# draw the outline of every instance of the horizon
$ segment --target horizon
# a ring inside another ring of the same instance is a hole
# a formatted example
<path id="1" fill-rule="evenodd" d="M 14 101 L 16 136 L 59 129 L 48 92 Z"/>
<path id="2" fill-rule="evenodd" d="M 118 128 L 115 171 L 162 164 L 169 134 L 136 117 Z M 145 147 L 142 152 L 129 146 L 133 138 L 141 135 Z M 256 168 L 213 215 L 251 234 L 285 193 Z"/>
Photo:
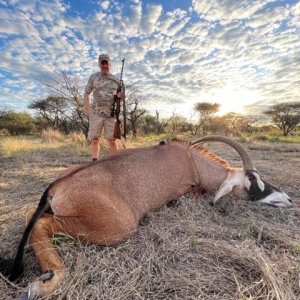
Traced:
<path id="1" fill-rule="evenodd" d="M 162 117 L 168 117 L 174 112 L 187 118 L 193 113 L 193 104 L 200 102 L 220 103 L 220 114 L 233 112 L 257 116 L 272 105 L 282 102 L 300 101 L 300 63 L 300 2 L 293 0 L 259 0 L 244 1 L 215 0 L 208 3 L 200 0 L 181 1 L 177 0 L 167 1 L 144 0 L 108 1 L 87 0 L 81 1 L 30 1 L 14 1 L 0 1 L 1 12 L 0 31 L 1 58 L 0 81 L 0 107 L 6 107 L 12 110 L 29 112 L 27 107 L 32 101 L 46 98 L 49 94 L 39 80 L 60 70 L 77 77 L 83 82 L 87 83 L 88 77 L 99 70 L 97 63 L 98 55 L 102 53 L 108 53 L 112 61 L 111 73 L 119 76 L 121 61 L 125 56 L 124 83 L 140 87 L 142 98 L 141 104 L 152 115 L 157 108 Z"/>

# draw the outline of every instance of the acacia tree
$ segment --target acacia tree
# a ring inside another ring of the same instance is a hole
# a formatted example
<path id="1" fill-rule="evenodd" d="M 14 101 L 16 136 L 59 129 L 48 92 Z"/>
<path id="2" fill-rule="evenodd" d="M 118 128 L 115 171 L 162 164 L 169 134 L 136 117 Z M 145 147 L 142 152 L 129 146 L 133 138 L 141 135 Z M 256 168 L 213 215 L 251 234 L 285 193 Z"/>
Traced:
<path id="1" fill-rule="evenodd" d="M 198 122 L 195 127 L 195 135 L 201 127 L 202 129 L 202 133 L 204 134 L 206 133 L 206 129 L 209 124 L 209 121 L 213 115 L 219 111 L 220 105 L 221 104 L 215 103 L 203 102 L 199 102 L 194 105 L 194 110 L 199 113 L 199 117 Z"/>
<path id="2" fill-rule="evenodd" d="M 61 130 L 68 134 L 67 121 L 72 119 L 68 112 L 68 99 L 63 97 L 53 96 L 49 96 L 45 99 L 35 100 L 27 107 L 31 109 L 37 110 L 40 115 L 41 115 L 48 125 L 51 128 L 55 130 Z"/>
<path id="3" fill-rule="evenodd" d="M 41 82 L 48 90 L 50 95 L 55 97 L 59 97 L 67 100 L 66 104 L 66 108 L 65 112 L 73 126 L 77 127 L 77 129 L 82 131 L 87 138 L 88 128 L 88 117 L 85 110 L 85 106 L 83 94 L 84 90 L 84 86 L 80 80 L 76 76 L 72 76 L 63 71 L 59 71 L 54 74 L 48 77 L 44 77 Z"/>
<path id="4" fill-rule="evenodd" d="M 300 102 L 289 102 L 285 103 L 281 103 L 273 105 L 270 109 L 264 112 L 266 115 L 271 116 L 273 123 L 277 126 L 278 126 L 284 136 L 286 136 L 296 128 L 296 127 L 300 122 Z"/>

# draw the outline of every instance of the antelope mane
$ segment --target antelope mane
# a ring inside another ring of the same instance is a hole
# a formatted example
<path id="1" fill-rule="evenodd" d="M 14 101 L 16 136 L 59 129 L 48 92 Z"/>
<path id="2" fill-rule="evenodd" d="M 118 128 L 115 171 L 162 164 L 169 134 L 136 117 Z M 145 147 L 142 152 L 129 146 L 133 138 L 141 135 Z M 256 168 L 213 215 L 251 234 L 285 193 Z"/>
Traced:
<path id="1" fill-rule="evenodd" d="M 217 164 L 226 168 L 227 169 L 231 168 L 230 167 L 230 166 L 227 161 L 226 161 L 211 151 L 206 149 L 200 144 L 196 144 L 192 145 L 192 143 L 185 140 L 175 139 L 171 142 L 179 143 L 190 149 L 194 152 L 203 157 L 205 157 L 210 160 Z"/>

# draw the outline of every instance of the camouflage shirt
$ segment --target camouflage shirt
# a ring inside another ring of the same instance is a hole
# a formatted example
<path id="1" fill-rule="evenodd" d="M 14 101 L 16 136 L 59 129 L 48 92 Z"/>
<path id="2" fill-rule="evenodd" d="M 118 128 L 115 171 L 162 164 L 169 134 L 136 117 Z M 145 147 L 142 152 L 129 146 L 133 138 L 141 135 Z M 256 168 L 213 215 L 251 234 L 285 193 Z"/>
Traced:
<path id="1" fill-rule="evenodd" d="M 92 109 L 99 112 L 102 112 L 110 116 L 111 112 L 112 103 L 117 90 L 118 84 L 118 78 L 113 75 L 109 73 L 107 76 L 103 76 L 100 71 L 91 75 L 86 86 L 85 91 L 87 94 L 91 94 L 92 91 L 94 99 L 92 105 Z"/>

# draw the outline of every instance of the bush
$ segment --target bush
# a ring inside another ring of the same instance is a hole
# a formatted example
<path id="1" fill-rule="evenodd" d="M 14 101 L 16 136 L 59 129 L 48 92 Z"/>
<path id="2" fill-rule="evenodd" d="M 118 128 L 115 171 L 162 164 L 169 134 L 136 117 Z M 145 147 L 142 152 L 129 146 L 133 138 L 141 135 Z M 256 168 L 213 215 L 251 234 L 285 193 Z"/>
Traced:
<path id="1" fill-rule="evenodd" d="M 24 135 L 33 134 L 36 130 L 34 122 L 34 118 L 30 115 L 26 113 L 19 113 L 11 111 L 5 111 L 0 113 L 0 130 L 5 130 L 10 133 L 8 134 L 11 135 Z"/>

